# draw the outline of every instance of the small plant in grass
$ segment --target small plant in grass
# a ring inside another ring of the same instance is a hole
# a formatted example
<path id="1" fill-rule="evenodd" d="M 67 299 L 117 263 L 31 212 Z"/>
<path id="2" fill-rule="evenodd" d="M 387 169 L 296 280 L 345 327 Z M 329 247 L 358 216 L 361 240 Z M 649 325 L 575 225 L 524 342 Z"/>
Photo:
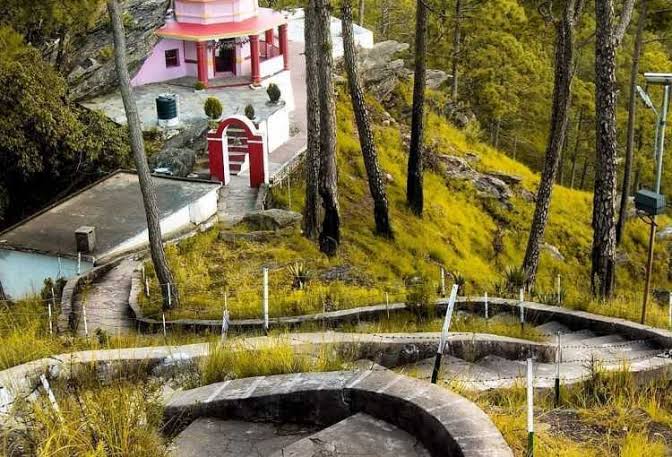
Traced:
<path id="1" fill-rule="evenodd" d="M 502 288 L 508 296 L 517 296 L 520 289 L 524 288 L 527 281 L 527 274 L 523 268 L 519 267 L 510 266 L 505 269 L 505 276 L 504 283 Z"/>
<path id="2" fill-rule="evenodd" d="M 208 97 L 204 103 L 204 111 L 210 120 L 215 121 L 221 118 L 223 112 L 223 108 L 222 104 L 218 98 L 214 97 Z"/>
<path id="3" fill-rule="evenodd" d="M 202 91 L 206 89 L 206 88 L 205 84 L 201 81 L 197 81 L 194 85 L 194 89 L 197 91 Z"/>
<path id="4" fill-rule="evenodd" d="M 434 306 L 435 292 L 429 278 L 422 276 L 415 276 L 407 281 L 407 290 L 406 305 L 409 310 L 415 315 L 417 320 L 421 321 L 430 317 L 434 312 Z"/>
<path id="5" fill-rule="evenodd" d="M 273 83 L 269 84 L 269 85 L 267 89 L 267 93 L 272 104 L 278 104 L 280 100 L 281 96 L 281 91 L 277 85 L 277 84 Z"/>
<path id="6" fill-rule="evenodd" d="M 307 285 L 311 274 L 306 265 L 302 262 L 297 262 L 294 264 L 289 266 L 288 269 L 289 272 L 292 277 L 292 288 L 296 290 L 303 290 Z"/>
<path id="7" fill-rule="evenodd" d="M 458 286 L 458 295 L 463 295 L 465 291 L 466 279 L 462 274 L 462 273 L 456 270 L 451 272 L 450 271 L 450 276 L 455 284 Z"/>
<path id="8" fill-rule="evenodd" d="M 256 113 L 254 107 L 250 104 L 248 104 L 245 108 L 244 113 L 247 118 L 253 121 L 256 119 Z"/>

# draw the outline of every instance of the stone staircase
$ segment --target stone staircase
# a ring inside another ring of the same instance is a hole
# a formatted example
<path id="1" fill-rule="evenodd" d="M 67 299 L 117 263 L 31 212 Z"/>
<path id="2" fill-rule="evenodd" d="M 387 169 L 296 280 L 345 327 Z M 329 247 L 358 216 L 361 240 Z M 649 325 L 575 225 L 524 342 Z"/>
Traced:
<path id="1" fill-rule="evenodd" d="M 386 422 L 363 413 L 357 413 L 326 428 L 305 425 L 264 423 L 217 419 L 208 417 L 195 420 L 176 438 L 172 455 L 176 457 L 216 456 L 221 457 L 259 457 L 358 456 L 383 457 L 393 455 L 397 457 L 429 457 L 429 452 L 408 433 Z"/>
<path id="2" fill-rule="evenodd" d="M 249 161 L 247 139 L 245 132 L 241 129 L 230 127 L 227 131 L 227 144 L 228 148 L 230 175 L 235 176 L 240 175 L 249 169 Z"/>
<path id="3" fill-rule="evenodd" d="M 669 359 L 669 353 L 650 340 L 629 340 L 621 334 L 607 334 L 599 335 L 588 329 L 573 330 L 555 320 L 534 327 L 543 337 L 546 343 L 557 346 L 558 334 L 560 341 L 560 378 L 563 383 L 585 379 L 596 369 L 615 370 L 626 366 L 630 371 L 639 371 L 663 366 Z M 472 390 L 484 390 L 524 385 L 527 369 L 526 359 L 514 360 L 496 355 L 486 355 L 475 360 L 468 360 L 444 354 L 439 378 L 441 382 L 450 383 Z M 554 386 L 558 365 L 555 360 L 534 360 L 534 387 L 547 388 Z M 434 362 L 434 356 L 402 367 L 401 372 L 424 380 L 430 380 Z M 491 319 L 512 319 L 511 315 L 496 315 Z"/>

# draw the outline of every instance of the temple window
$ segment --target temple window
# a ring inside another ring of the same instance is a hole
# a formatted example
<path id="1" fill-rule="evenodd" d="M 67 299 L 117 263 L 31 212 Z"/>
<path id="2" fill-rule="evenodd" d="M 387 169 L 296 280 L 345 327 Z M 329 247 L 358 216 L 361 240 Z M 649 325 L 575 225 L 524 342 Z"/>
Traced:
<path id="1" fill-rule="evenodd" d="M 165 59 L 166 67 L 175 67 L 180 66 L 178 49 L 173 49 L 169 50 L 165 50 Z"/>

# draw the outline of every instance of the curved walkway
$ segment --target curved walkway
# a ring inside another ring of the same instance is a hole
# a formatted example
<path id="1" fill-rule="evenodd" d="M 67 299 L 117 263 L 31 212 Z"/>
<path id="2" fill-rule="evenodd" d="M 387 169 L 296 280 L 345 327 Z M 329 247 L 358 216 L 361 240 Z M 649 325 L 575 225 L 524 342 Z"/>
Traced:
<path id="1" fill-rule="evenodd" d="M 94 281 L 91 285 L 87 286 L 75 296 L 75 309 L 78 314 L 78 321 L 77 332 L 80 336 L 85 334 L 85 327 L 82 320 L 85 306 L 88 335 L 94 335 L 97 329 L 112 335 L 123 334 L 127 333 L 135 327 L 133 321 L 129 319 L 129 299 L 131 291 L 133 271 L 138 267 L 139 262 L 132 259 L 125 259 L 101 277 Z"/>

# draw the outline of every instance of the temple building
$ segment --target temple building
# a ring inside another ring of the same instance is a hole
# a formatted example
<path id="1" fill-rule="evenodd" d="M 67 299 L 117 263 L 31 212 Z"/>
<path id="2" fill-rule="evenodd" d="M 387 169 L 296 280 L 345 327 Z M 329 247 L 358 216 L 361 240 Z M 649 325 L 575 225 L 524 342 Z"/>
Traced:
<path id="1" fill-rule="evenodd" d="M 207 87 L 218 87 L 250 84 L 258 87 L 263 79 L 289 69 L 288 20 L 285 15 L 267 8 L 260 8 L 257 0 L 175 0 L 174 9 L 169 15 L 164 26 L 156 31 L 160 39 L 131 82 L 135 86 L 172 80 L 199 81 Z"/>

